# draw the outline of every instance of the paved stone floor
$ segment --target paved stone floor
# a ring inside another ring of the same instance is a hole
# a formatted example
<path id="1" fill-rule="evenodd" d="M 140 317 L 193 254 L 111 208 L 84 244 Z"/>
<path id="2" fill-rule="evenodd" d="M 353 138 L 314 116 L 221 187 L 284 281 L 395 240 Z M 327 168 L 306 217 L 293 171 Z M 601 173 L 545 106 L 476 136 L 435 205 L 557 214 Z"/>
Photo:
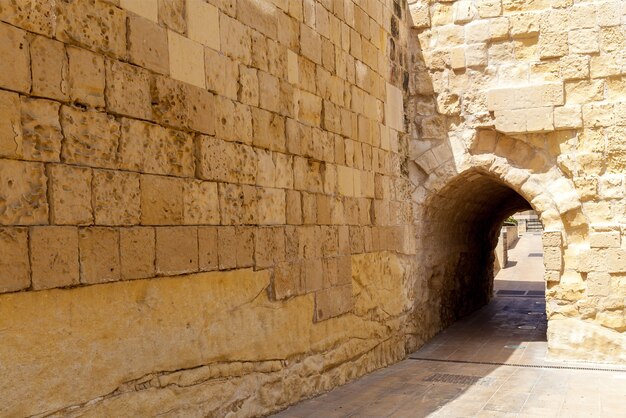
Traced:
<path id="1" fill-rule="evenodd" d="M 454 324 L 404 361 L 373 373 L 318 397 L 298 404 L 276 415 L 277 418 L 332 417 L 566 417 L 626 417 L 626 370 L 601 365 L 551 362 L 547 358 L 545 304 L 543 296 L 543 270 L 540 235 L 524 234 L 509 255 L 510 264 L 496 277 L 495 288 L 496 296 L 490 304 L 474 314 Z"/>

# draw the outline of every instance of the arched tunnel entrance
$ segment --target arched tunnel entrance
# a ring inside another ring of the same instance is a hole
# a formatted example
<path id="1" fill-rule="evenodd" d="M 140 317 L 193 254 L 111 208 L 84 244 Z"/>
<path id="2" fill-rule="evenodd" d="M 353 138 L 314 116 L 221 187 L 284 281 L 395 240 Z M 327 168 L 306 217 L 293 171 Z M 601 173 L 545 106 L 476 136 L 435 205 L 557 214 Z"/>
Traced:
<path id="1" fill-rule="evenodd" d="M 504 220 L 516 212 L 531 209 L 531 205 L 520 194 L 491 174 L 477 170 L 472 170 L 457 176 L 443 188 L 426 201 L 423 210 L 421 234 L 424 243 L 422 266 L 428 274 L 427 283 L 427 311 L 434 325 L 433 330 L 440 330 L 446 328 L 458 319 L 471 313 L 489 302 L 493 293 L 494 275 L 494 250 L 498 242 L 501 227 Z"/>

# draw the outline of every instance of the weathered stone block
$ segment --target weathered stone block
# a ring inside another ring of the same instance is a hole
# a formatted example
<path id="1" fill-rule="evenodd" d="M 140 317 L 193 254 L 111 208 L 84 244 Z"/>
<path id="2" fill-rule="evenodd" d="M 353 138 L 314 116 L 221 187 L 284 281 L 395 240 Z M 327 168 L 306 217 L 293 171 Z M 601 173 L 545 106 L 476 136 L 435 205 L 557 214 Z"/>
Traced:
<path id="1" fill-rule="evenodd" d="M 168 33 L 168 44 L 170 67 L 170 74 L 172 78 L 194 85 L 198 87 L 205 88 L 204 56 L 204 48 L 201 44 L 170 30 Z"/>
<path id="2" fill-rule="evenodd" d="M 122 279 L 137 279 L 153 277 L 155 274 L 155 232 L 153 228 L 147 227 L 134 227 L 130 228 L 121 228 L 119 232 L 120 236 L 120 274 Z"/>
<path id="3" fill-rule="evenodd" d="M 220 21 L 220 48 L 223 53 L 232 58 L 239 61 L 243 64 L 250 65 L 252 61 L 252 43 L 249 28 L 236 20 L 222 14 Z"/>
<path id="4" fill-rule="evenodd" d="M 198 157 L 198 176 L 202 179 L 235 183 L 256 184 L 256 180 L 258 161 L 257 155 L 252 147 L 241 144 L 237 144 L 206 136 L 201 136 L 196 140 L 196 145 Z"/>
<path id="5" fill-rule="evenodd" d="M 68 54 L 69 62 L 68 87 L 71 100 L 83 104 L 95 107 L 105 107 L 104 95 L 105 89 L 105 66 L 103 57 L 86 50 L 68 45 L 66 49 Z"/>
<path id="6" fill-rule="evenodd" d="M 218 227 L 210 227 L 200 226 L 198 229 L 198 240 L 199 262 L 199 271 L 210 271 L 219 269 L 218 258 L 218 234 L 217 236 Z"/>
<path id="7" fill-rule="evenodd" d="M 166 275 L 187 273 L 198 271 L 198 236 L 196 227 L 187 226 L 185 227 L 162 227 L 156 228 L 156 270 L 158 274 Z"/>
<path id="8" fill-rule="evenodd" d="M 236 258 L 237 268 L 254 267 L 254 231 L 258 228 L 251 226 L 239 226 L 235 228 L 235 241 L 237 245 L 236 250 Z"/>
<path id="9" fill-rule="evenodd" d="M 88 168 L 57 164 L 47 166 L 47 174 L 50 186 L 49 193 L 51 222 L 54 224 L 79 225 L 85 225 L 93 223 L 93 216 L 91 195 L 92 177 L 92 170 Z"/>
<path id="10" fill-rule="evenodd" d="M 120 133 L 119 123 L 110 115 L 92 110 L 85 111 L 63 105 L 61 109 L 61 124 L 65 139 L 62 151 L 62 160 L 67 163 L 105 168 L 117 168 L 116 156 Z"/>
<path id="11" fill-rule="evenodd" d="M 119 150 L 120 166 L 125 169 L 147 173 L 191 177 L 195 171 L 193 153 L 193 137 L 188 133 L 169 129 L 149 123 L 123 118 Z"/>
<path id="12" fill-rule="evenodd" d="M 583 123 L 582 118 L 582 114 L 581 107 L 576 105 L 572 106 L 554 107 L 554 125 L 555 129 L 574 129 L 581 128 Z"/>
<path id="13" fill-rule="evenodd" d="M 479 16 L 482 18 L 496 17 L 502 14 L 502 0 L 478 0 L 476 5 Z"/>
<path id="14" fill-rule="evenodd" d="M 256 69 L 240 65 L 239 68 L 240 77 L 239 82 L 240 86 L 239 95 L 239 100 L 245 104 L 252 106 L 259 106 L 259 81 Z M 207 85 L 209 83 L 207 79 Z"/>
<path id="15" fill-rule="evenodd" d="M 284 118 L 277 114 L 261 109 L 253 108 L 252 113 L 252 118 L 254 134 L 252 143 L 256 146 L 259 147 L 277 151 L 284 151 L 286 142 L 285 125 Z"/>
<path id="16" fill-rule="evenodd" d="M 286 224 L 286 208 L 285 193 L 284 189 L 258 188 L 258 200 L 257 204 L 258 212 L 258 222 L 262 225 L 269 225 Z"/>
<path id="17" fill-rule="evenodd" d="M 428 3 L 420 1 L 421 2 L 414 3 L 409 6 L 412 27 L 419 28 L 425 28 L 429 27 L 431 22 L 430 17 L 430 12 Z"/>
<path id="18" fill-rule="evenodd" d="M 3 254 L 0 258 L 0 293 L 16 291 L 30 287 L 30 270 L 28 240 L 28 232 L 27 228 L 0 228 L 0 254 Z"/>
<path id="19" fill-rule="evenodd" d="M 60 105 L 56 102 L 45 100 L 21 98 L 21 128 L 23 135 L 23 141 L 22 145 L 23 155 L 25 159 L 48 162 L 58 162 L 60 158 L 61 145 L 63 137 L 59 117 L 59 113 Z M 13 131 L 6 132 L 20 132 L 19 128 L 15 127 Z M 19 107 L 14 107 L 15 111 L 19 110 Z M 16 137 L 15 143 L 19 142 Z"/>
<path id="20" fill-rule="evenodd" d="M 95 223 L 99 225 L 132 225 L 139 224 L 140 220 L 140 175 L 136 173 L 130 173 L 121 171 L 101 170 L 94 170 L 93 183 L 93 206 L 95 218 Z"/>
<path id="21" fill-rule="evenodd" d="M 81 275 L 81 283 L 91 284 L 115 281 L 120 279 L 120 259 L 119 232 L 116 228 L 93 227 L 79 229 L 80 277 Z"/>
<path id="22" fill-rule="evenodd" d="M 74 285 L 79 283 L 79 256 L 78 231 L 76 227 L 42 226 L 30 228 L 30 238 L 32 285 L 35 290 Z"/>
<path id="23" fill-rule="evenodd" d="M 108 111 L 141 119 L 152 120 L 152 114 L 150 90 L 150 80 L 149 73 L 141 68 L 117 61 L 106 61 L 106 88 L 105 92 Z"/>
<path id="24" fill-rule="evenodd" d="M 183 190 L 184 180 L 170 177 L 150 175 L 141 175 L 141 223 L 144 225 L 178 225 L 183 223 Z"/>
<path id="25" fill-rule="evenodd" d="M 613 273 L 621 273 L 626 272 L 626 249 L 620 248 L 609 248 L 605 250 L 606 257 L 604 261 L 606 264 L 606 271 Z"/>
<path id="26" fill-rule="evenodd" d="M 41 36 L 32 37 L 30 44 L 31 71 L 32 73 L 32 95 L 47 97 L 62 101 L 68 99 L 68 60 L 63 43 Z"/>
<path id="27" fill-rule="evenodd" d="M 284 262 L 276 265 L 274 270 L 272 290 L 274 291 L 274 298 L 278 300 L 285 299 L 305 293 L 306 287 L 303 274 L 302 273 L 302 264 L 298 262 Z"/>
<path id="28" fill-rule="evenodd" d="M 349 312 L 354 307 L 354 301 L 352 297 L 352 286 L 351 284 L 345 285 L 333 287 L 316 292 L 315 299 L 315 320 L 319 322 Z"/>
<path id="29" fill-rule="evenodd" d="M 56 38 L 65 43 L 77 43 L 93 50 L 117 57 L 123 57 L 126 52 L 126 13 L 122 10 L 104 2 L 96 0 L 82 0 L 80 1 L 65 1 L 57 3 L 56 24 Z"/>
<path id="30" fill-rule="evenodd" d="M 568 32 L 569 49 L 570 53 L 581 54 L 587 54 L 594 53 L 599 51 L 599 32 L 595 29 L 580 29 Z"/>
<path id="31" fill-rule="evenodd" d="M 153 21 L 137 16 L 129 16 L 128 21 L 128 49 L 130 61 L 135 64 L 153 71 L 163 74 L 169 74 L 169 58 L 167 30 L 159 26 Z"/>
<path id="32" fill-rule="evenodd" d="M 0 38 L 2 41 L 0 44 L 0 56 L 3 58 L 0 61 L 0 87 L 25 93 L 29 93 L 31 86 L 31 75 L 29 49 L 29 44 L 26 38 L 26 32 L 22 30 L 1 22 L 0 23 Z"/>
<path id="33" fill-rule="evenodd" d="M 216 225 L 220 223 L 219 206 L 219 200 L 218 196 L 217 183 L 198 180 L 186 180 L 183 189 L 183 220 L 185 224 L 196 225 L 209 224 Z"/>
<path id="34" fill-rule="evenodd" d="M 555 270 L 559 271 L 562 269 L 563 263 L 562 251 L 560 247 L 544 247 L 544 265 L 547 270 Z"/>
<path id="35" fill-rule="evenodd" d="M 14 2 L 3 2 L 0 6 L 0 20 L 29 31 L 52 37 L 54 34 L 55 8 L 55 4 L 51 2 L 12 1 Z"/>
<path id="36" fill-rule="evenodd" d="M 285 257 L 285 238 L 283 228 L 277 227 L 272 228 L 256 228 L 254 235 L 255 247 L 254 256 L 255 266 L 258 268 L 266 268 L 274 266 L 274 264 L 284 261 Z"/>
<path id="37" fill-rule="evenodd" d="M 231 226 L 219 227 L 217 232 L 218 236 L 218 261 L 220 270 L 231 269 L 237 267 L 237 247 L 235 227 Z"/>
<path id="38" fill-rule="evenodd" d="M 591 233 L 589 236 L 589 243 L 592 248 L 619 248 L 621 245 L 621 235 L 619 230 L 614 231 L 606 231 Z"/>
<path id="39" fill-rule="evenodd" d="M 211 49 L 206 49 L 204 53 L 204 62 L 206 70 L 206 88 L 211 91 L 237 101 L 239 86 L 239 67 L 238 63 L 227 56 Z"/>
<path id="40" fill-rule="evenodd" d="M 159 23 L 170 29 L 182 34 L 186 32 L 187 27 L 186 20 L 186 2 L 178 0 L 158 0 L 158 13 Z"/>
<path id="41" fill-rule="evenodd" d="M 219 184 L 220 214 L 222 225 L 238 225 L 245 224 L 252 225 L 258 223 L 257 194 L 257 189 L 253 186 L 233 184 Z"/>
<path id="42" fill-rule="evenodd" d="M 198 88 L 187 84 L 187 95 L 186 95 L 188 111 L 187 122 L 189 128 L 196 131 L 210 135 L 215 135 L 215 99 L 213 94 L 204 89 Z"/>
<path id="43" fill-rule="evenodd" d="M 18 158 L 23 156 L 23 136 L 20 118 L 20 99 L 18 94 L 5 91 L 0 91 L 0 157 Z"/>
<path id="44" fill-rule="evenodd" d="M 47 181 L 43 164 L 0 159 L 0 190 L 2 190 L 2 199 L 0 199 L 0 225 L 31 225 L 44 224 L 48 223 Z"/>

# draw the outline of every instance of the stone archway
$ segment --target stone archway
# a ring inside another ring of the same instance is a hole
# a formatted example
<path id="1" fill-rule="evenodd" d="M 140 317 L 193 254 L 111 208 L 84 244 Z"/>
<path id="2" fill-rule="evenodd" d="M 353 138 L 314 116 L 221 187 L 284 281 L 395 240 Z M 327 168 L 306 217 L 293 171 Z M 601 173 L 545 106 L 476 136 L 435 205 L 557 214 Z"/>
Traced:
<path id="1" fill-rule="evenodd" d="M 578 274 L 564 265 L 564 255 L 569 251 L 568 246 L 586 235 L 586 223 L 576 191 L 561 169 L 553 163 L 547 150 L 530 147 L 524 137 L 509 137 L 490 132 L 478 132 L 468 148 L 447 148 L 448 160 L 437 166 L 429 167 L 419 158 L 410 163 L 413 181 L 417 216 L 418 264 L 425 283 L 421 289 L 425 295 L 416 308 L 417 318 L 433 335 L 461 317 L 474 311 L 489 302 L 493 288 L 493 251 L 497 243 L 499 227 L 504 219 L 518 211 L 532 208 L 537 211 L 545 227 L 543 241 L 548 303 L 554 300 L 553 306 L 562 302 L 559 298 L 559 283 L 562 277 L 570 277 Z M 446 150 L 438 149 L 438 156 L 446 155 Z"/>

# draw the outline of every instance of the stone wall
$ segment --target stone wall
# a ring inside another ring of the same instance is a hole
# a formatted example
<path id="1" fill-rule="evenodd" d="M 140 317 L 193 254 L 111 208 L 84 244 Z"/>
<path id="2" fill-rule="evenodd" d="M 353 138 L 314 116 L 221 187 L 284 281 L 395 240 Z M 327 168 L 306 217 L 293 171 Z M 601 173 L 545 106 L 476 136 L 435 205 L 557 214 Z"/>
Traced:
<path id="1" fill-rule="evenodd" d="M 260 0 L 67 0 L 49 1 L 9 0 L 0 2 L 0 311 L 1 415 L 24 416 L 33 414 L 115 416 L 149 416 L 165 413 L 188 416 L 251 416 L 269 413 L 403 358 L 408 348 L 404 329 L 413 308 L 415 269 L 409 182 L 402 168 L 405 160 L 403 95 L 408 81 L 408 7 L 400 1 Z"/>
<path id="2" fill-rule="evenodd" d="M 622 1 L 518 0 L 401 1 L 397 0 L 59 0 L 52 2 L 9 0 L 0 2 L 0 308 L 1 415 L 114 416 L 124 409 L 129 415 L 248 416 L 267 414 L 399 360 L 454 320 L 489 302 L 493 284 L 493 254 L 501 222 L 513 212 L 534 208 L 547 229 L 544 237 L 550 350 L 558 358 L 626 362 L 625 324 L 626 230 L 624 125 L 625 9 Z"/>
<path id="3" fill-rule="evenodd" d="M 446 248 L 467 248 L 467 235 L 445 232 L 463 215 L 467 220 L 486 212 L 494 214 L 491 224 L 523 208 L 525 199 L 539 215 L 545 228 L 544 245 L 549 326 L 548 341 L 551 355 L 561 359 L 614 362 L 626 360 L 626 318 L 624 280 L 626 276 L 625 124 L 626 96 L 626 3 L 622 1 L 552 0 L 409 0 L 413 27 L 410 40 L 411 62 L 410 95 L 407 102 L 410 138 L 410 174 L 414 189 L 415 214 L 421 228 L 417 235 L 429 249 L 433 242 L 446 242 Z M 460 251 L 430 254 L 418 245 L 418 266 L 438 284 L 430 289 L 434 299 L 454 296 L 454 280 L 449 281 Z M 502 187 L 514 192 L 522 199 L 505 206 L 498 202 Z M 477 198 L 471 190 L 490 193 L 492 198 Z"/>

